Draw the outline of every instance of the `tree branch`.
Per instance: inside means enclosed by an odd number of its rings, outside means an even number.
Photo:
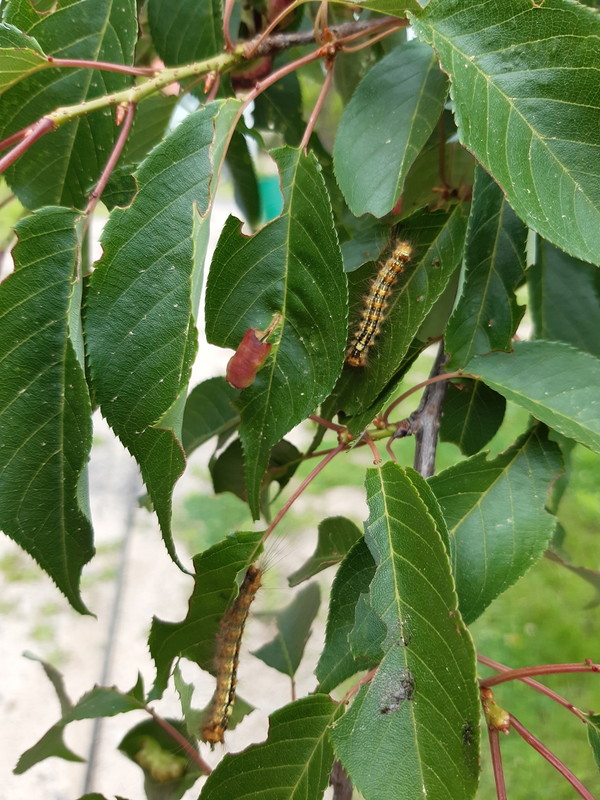
[[[418,407],[409,417],[410,430],[415,434],[416,446],[414,460],[414,469],[426,478],[434,474],[436,453],[439,427],[447,385],[447,381],[443,380],[428,384]],[[446,361],[443,342],[442,340],[429,378],[438,377]]]
[[[308,45],[315,42],[315,34],[313,30],[272,34],[261,41],[259,37],[244,44],[244,56],[253,58],[276,54],[281,51],[292,47]],[[328,30],[332,36],[332,42],[348,39],[352,40],[360,36],[364,36],[387,27],[391,29],[404,27],[408,26],[408,20],[390,16],[385,16],[374,19],[343,23],[331,26]]]
[[[335,760],[330,775],[330,784],[333,788],[333,800],[352,800],[353,789],[350,781],[340,761]]]
[[[162,70],[153,78],[120,91],[68,106],[60,107],[42,117],[31,125],[0,142],[0,149],[19,142],[0,162],[0,173],[17,160],[35,141],[46,133],[88,113],[113,106],[137,104],[146,97],[156,93],[172,83],[178,83],[187,78],[200,76],[213,72],[220,74],[228,72],[244,61],[258,56],[273,54],[292,47],[315,42],[315,31],[275,34],[260,42],[260,37],[238,45],[230,52],[223,53],[208,59]],[[284,75],[288,71],[318,58],[329,56],[343,46],[344,38],[365,35],[386,25],[392,28],[405,26],[407,22],[394,17],[386,17],[373,20],[343,23],[328,30],[333,34],[331,42],[285,68]],[[260,84],[259,93],[278,78],[272,75]],[[120,66],[103,63],[102,68],[116,68]],[[71,60],[69,66],[82,66]],[[89,62],[87,66],[95,67],[95,62]]]

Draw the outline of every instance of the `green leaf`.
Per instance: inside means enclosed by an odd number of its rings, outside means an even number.
[[[352,52],[345,52],[341,49],[336,56],[333,67],[335,88],[341,99],[344,107],[348,104],[357,86],[367,73],[374,65],[384,52],[389,52],[390,48],[386,51],[376,45],[372,47],[358,49]],[[406,32],[401,30],[393,38],[401,36]],[[387,37],[383,41],[387,43]]]
[[[212,460],[209,465],[215,493],[231,492],[247,503],[247,493],[244,479],[242,446],[239,439],[235,439],[216,459]],[[278,483],[281,490],[286,486],[301,462],[301,454],[295,446],[284,439],[277,443],[270,453],[268,467],[261,484],[259,501],[261,511],[268,516],[270,498],[269,487],[272,482]]]
[[[512,353],[494,353],[476,357],[466,366],[465,371],[480,379],[508,399],[525,408],[535,417],[568,438],[572,438],[600,453],[600,359],[559,342],[539,341],[517,342]]]
[[[101,198],[103,203],[110,213],[116,206],[125,207],[129,205],[133,199],[137,191],[137,184],[133,175],[134,167],[130,165],[125,165],[115,169],[112,173],[102,194]]]
[[[166,687],[174,658],[182,656],[197,664],[204,669],[214,674],[213,660],[215,648],[215,638],[219,628],[220,620],[237,593],[236,575],[253,561],[260,552],[261,532],[240,532],[229,536],[194,558],[195,582],[185,619],[180,622],[166,622],[154,616],[148,642],[150,653],[156,665],[157,676],[149,698],[154,699],[161,697]]]
[[[430,484],[439,502],[449,527],[453,568],[461,613],[468,625],[474,621],[496,597],[516,582],[543,554],[555,526],[555,518],[544,509],[551,486],[562,470],[560,451],[556,444],[548,440],[546,428],[535,426],[506,451],[488,463],[485,454],[480,454],[449,468],[430,479]]]
[[[594,755],[594,758],[599,769],[600,769],[600,714],[588,714],[587,717],[588,722],[587,729],[588,739]]]
[[[104,795],[98,793],[92,792],[93,793],[88,793],[77,799],[79,800],[108,800]],[[127,800],[119,795],[115,796],[115,800]]]
[[[460,385],[449,383],[444,403],[444,408],[439,431],[440,439],[457,445],[463,454],[472,455],[476,453],[492,439],[503,421],[506,405],[504,397],[491,389],[480,381],[461,380]]]
[[[148,19],[154,45],[158,53],[167,66],[174,66],[204,59],[221,52],[224,44],[222,35],[221,0],[204,0],[200,3],[195,0],[180,0],[175,4],[170,0],[148,0]]]
[[[295,586],[311,577],[324,569],[341,561],[356,542],[362,535],[360,529],[351,521],[343,517],[330,517],[319,522],[317,545],[314,553],[302,566],[288,577],[288,582],[291,587]]]
[[[259,190],[256,174],[247,141],[240,132],[236,131],[232,137],[227,153],[226,162],[230,172],[234,187],[234,197],[240,209],[243,213],[251,229],[256,229],[260,221],[261,214]]]
[[[139,164],[148,154],[153,147],[158,144],[165,135],[175,106],[178,99],[177,95],[170,95],[156,94],[145,98],[138,104],[130,133],[125,144],[119,163],[124,164]]]
[[[450,277],[460,262],[467,220],[461,207],[457,205],[450,213],[440,212],[415,215],[402,226],[397,238],[409,240],[414,246],[413,257],[399,277],[394,288],[380,334],[371,350],[366,368],[345,367],[330,404],[334,410],[343,409],[346,414],[355,416],[350,425],[351,433],[359,433],[383,407],[385,397],[396,388],[396,381],[392,381],[406,356],[416,333],[434,303],[443,291]],[[354,332],[369,286],[376,271],[372,265],[367,265],[349,275],[351,318],[351,332]]]
[[[226,755],[208,778],[200,794],[201,800],[229,800],[242,797],[257,800],[300,800],[320,797],[326,786],[333,759],[333,754],[326,730],[339,712],[339,707],[325,695],[311,695],[287,705],[271,715],[268,739],[261,744],[253,745],[240,753]]]
[[[0,528],[39,563],[76,610],[86,614],[79,587],[83,567],[93,556],[92,528],[89,519],[86,466],[92,439],[90,402],[84,375],[83,344],[80,327],[81,282],[77,276],[79,248],[75,227],[78,215],[70,209],[49,208],[27,217],[16,226],[19,240],[13,251],[16,271],[0,284],[0,498]]]
[[[366,483],[370,514],[364,537],[378,567],[370,589],[371,604],[387,626],[383,660],[369,684],[361,688],[349,710],[332,729],[333,745],[353,784],[367,800],[389,797],[469,800],[476,792],[478,771],[479,707],[473,644],[459,614],[443,534],[428,510],[432,495],[419,474],[389,462],[380,469],[368,469]],[[401,765],[401,769],[391,769],[389,765]]]
[[[345,223],[350,238],[343,242],[341,247],[344,263],[345,272],[352,272],[368,262],[375,262],[389,244],[389,225],[368,214],[359,218],[353,219],[351,223]]]
[[[239,105],[236,101],[212,103],[186,118],[145,160],[136,174],[139,190],[131,206],[113,211],[101,237],[105,253],[91,277],[88,296],[86,328],[92,382],[104,416],[139,464],[160,523],[165,543],[172,558],[177,561],[171,535],[171,495],[174,484],[184,469],[185,459],[180,441],[185,394],[196,350],[195,314],[197,310],[213,195],[213,170],[218,171],[228,133]]]
[[[569,343],[579,349],[600,358],[600,274],[597,268],[579,260],[556,248],[544,239],[538,243],[538,252],[535,264],[528,271],[531,310],[536,338]]]
[[[362,537],[352,548],[341,563],[332,585],[324,648],[321,654],[315,673],[319,681],[319,692],[330,692],[343,681],[362,669],[374,666],[369,659],[357,659],[351,651],[349,637],[355,622],[355,608],[361,595],[367,592],[375,571],[375,563]]]
[[[7,182],[24,205],[29,208],[58,204],[70,207],[83,207],[86,189],[96,182],[119,133],[110,111],[104,110],[74,120],[36,142],[6,173]],[[132,0],[117,3],[112,0],[58,0],[48,12],[38,13],[28,0],[12,0],[4,5],[4,20],[33,35],[45,53],[60,58],[98,60],[132,65],[137,32],[136,3]],[[131,76],[99,70],[63,68],[51,68],[22,80],[3,94],[0,139],[26,127],[45,114],[59,107],[75,104],[127,88],[132,82]]]
[[[594,92],[600,22],[596,13],[582,5],[561,0],[546,0],[542,5],[526,0],[507,0],[482,6],[480,0],[463,0],[459,3],[445,0],[432,0],[424,10],[410,17],[417,34],[436,49],[443,70],[448,73],[460,140],[500,185],[512,207],[527,225],[561,248],[584,260],[596,262],[600,251],[600,173],[596,170],[600,97]]]
[[[371,603],[369,595],[365,593],[360,595],[355,607],[355,616],[354,625],[348,636],[348,643],[356,664],[363,663],[369,666],[378,666],[384,655],[382,644],[386,634],[386,627]]]
[[[424,343],[430,344],[434,341],[440,340],[444,334],[456,301],[461,280],[461,270],[457,268],[451,276],[442,293],[435,302],[422,323],[418,330],[415,338]]]
[[[77,800],[108,800],[105,796],[101,794],[93,792],[94,793],[87,793],[79,798]],[[116,800],[123,800],[123,798],[117,797]]]
[[[476,171],[472,203],[466,239],[464,257],[466,272],[462,294],[449,322],[445,338],[446,350],[451,356],[447,369],[455,369],[464,365],[475,355],[493,350],[510,350],[512,338],[523,315],[524,307],[519,307],[513,293],[524,275],[527,228],[516,216],[506,201],[500,188],[484,170],[479,167]]]
[[[137,696],[119,691],[116,687],[106,687],[96,686],[81,697],[79,701],[64,714],[60,721],[50,728],[44,736],[32,747],[22,754],[14,770],[14,774],[21,774],[44,759],[51,757],[58,757],[71,761],[84,761],[65,746],[62,740],[63,731],[67,724],[74,721],[109,717],[135,710],[143,709],[145,705]]]
[[[283,136],[286,144],[295,147],[299,145],[306,125],[302,115],[302,96],[297,73],[291,72],[259,94],[255,101],[255,107],[253,115],[254,125],[257,129],[267,132],[275,130]],[[281,63],[281,59],[277,59],[275,67],[283,66],[285,62]]]
[[[13,26],[5,23],[0,23],[0,94],[4,91],[27,76],[47,67],[48,62],[37,41],[32,37],[26,35]]]
[[[396,48],[374,66],[360,83],[345,109],[340,122],[334,146],[334,166],[338,182],[350,209],[357,217],[368,211],[379,218],[390,212],[400,196],[407,172],[436,125],[443,108],[448,89],[447,77],[441,72],[432,49],[417,41],[412,41]]]
[[[420,10],[420,6],[417,0],[404,0],[400,3],[396,0],[360,0],[360,7],[399,17],[405,17],[407,10],[416,12]],[[344,5],[349,6],[354,12],[356,9],[356,0],[336,0]]]
[[[190,787],[197,781],[201,774],[197,764],[178,742],[153,718],[143,721],[130,730],[119,743],[118,750],[143,769],[145,797],[149,800],[179,800]],[[165,720],[186,739],[193,749],[197,749],[197,739],[187,733],[181,721],[174,719]]]
[[[187,455],[214,436],[222,436],[235,429],[239,422],[239,415],[233,404],[239,394],[239,390],[233,388],[221,377],[215,377],[207,380],[195,387],[187,398],[183,417],[182,442]]]
[[[242,235],[239,220],[231,217],[225,225],[215,252],[208,280],[206,298],[206,335],[210,343],[236,349],[248,328],[266,329],[276,314],[280,315],[280,326],[273,336],[273,346],[268,360],[250,387],[242,391],[238,403],[242,420],[240,434],[244,450],[248,501],[253,514],[258,518],[260,488],[271,448],[293,427],[311,413],[330,392],[341,370],[346,336],[346,283],[328,197],[315,158],[284,147],[273,154],[280,166],[284,204],[282,214],[251,237]]]
[[[46,675],[50,681],[57,695],[60,705],[61,713],[64,715],[74,706],[66,692],[63,675],[51,664],[29,652],[24,652],[24,657],[37,662],[41,665]]]
[[[236,437],[218,456],[211,459],[209,466],[213,487],[215,494],[230,492],[245,502],[247,498],[243,469],[243,453],[240,440]]]
[[[456,130],[450,111],[444,111],[440,122],[417,157],[406,178],[400,205],[400,218],[407,218],[421,208],[439,208],[446,192],[462,201],[468,199],[472,191],[473,173],[477,162],[470,153],[456,141]],[[448,186],[440,191],[440,146],[444,144],[446,179]]]
[[[298,668],[304,652],[305,647],[311,632],[311,627],[320,605],[320,589],[318,584],[314,583],[308,585],[298,592],[290,604],[285,608],[274,613],[277,631],[275,639],[251,653],[269,666],[293,678]]]

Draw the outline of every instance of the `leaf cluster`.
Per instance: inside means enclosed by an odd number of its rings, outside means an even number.
[[[18,762],[18,773],[51,756],[79,760],[62,737],[71,721],[143,710],[150,717],[126,735],[119,749],[142,768],[147,797],[179,798],[205,774],[200,798],[321,798],[336,760],[365,799],[469,800],[478,790],[481,711],[474,645],[468,627],[553,546],[557,512],[574,446],[600,453],[600,211],[598,62],[600,23],[596,10],[573,0],[452,0],[370,0],[361,4],[268,2],[58,0],[54,3],[6,0],[0,25],[0,136],[7,151],[2,189],[20,202],[12,271],[0,284],[0,529],[36,560],[77,612],[88,613],[80,588],[82,569],[95,555],[85,472],[92,444],[91,415],[96,406],[138,464],[173,567],[191,570],[194,582],[186,616],[177,623],[153,618],[148,642],[155,669],[151,690],[96,687],[72,705],[55,675],[63,716]],[[319,523],[313,555],[288,577],[292,588],[336,565],[313,694],[277,703],[266,740],[207,768],[199,744],[203,715],[177,665],[182,658],[213,675],[221,621],[235,600],[243,575],[295,498],[333,458],[351,463],[349,451],[384,440],[389,459],[367,470],[364,485],[370,515],[361,530],[350,517],[330,516]],[[239,495],[259,524],[254,531],[230,531],[186,565],[173,524],[173,491],[193,451],[208,444],[213,490]],[[289,678],[293,687],[325,586],[312,581],[273,614],[275,636],[252,654]],[[429,387],[420,406],[400,415],[412,366],[439,341],[434,378],[445,397],[443,416],[428,420]],[[199,330],[210,344],[235,350],[247,378],[241,390],[215,376],[190,389],[192,367],[204,358]],[[403,462],[399,440],[412,433],[433,463],[438,436],[458,447],[458,463],[436,474],[420,474]],[[502,425],[507,402],[526,410],[531,419],[509,448],[492,459],[484,450]],[[213,249],[208,238],[219,181],[227,173],[243,220],[229,216]],[[182,719],[162,721],[151,707],[173,681],[181,699]],[[91,264],[89,229],[100,197],[108,217],[101,236],[102,256]],[[318,466],[290,496],[299,464],[314,457],[331,430],[337,434]],[[374,278],[398,242],[406,242],[411,257],[391,277]],[[364,367],[346,363],[346,350],[353,337],[369,349]],[[284,437],[311,417],[312,443],[293,444]],[[261,359],[243,364],[247,332],[264,347]],[[585,717],[592,750],[598,759],[598,714]],[[554,547],[553,561],[592,579]],[[239,699],[231,727],[253,706]]]

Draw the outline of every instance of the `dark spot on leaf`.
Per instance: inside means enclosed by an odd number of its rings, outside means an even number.
[[[462,741],[464,746],[467,747],[471,745],[473,741],[473,737],[474,729],[473,725],[470,721],[466,721],[463,726],[462,731]]]

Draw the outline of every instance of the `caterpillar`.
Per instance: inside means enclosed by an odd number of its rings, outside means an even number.
[[[406,263],[411,259],[413,250],[411,245],[404,241],[397,241],[391,254],[385,262],[381,262],[377,273],[371,284],[361,315],[361,321],[346,351],[345,361],[350,367],[364,367],[367,362],[368,348],[373,345],[380,331],[381,324],[384,320],[390,294],[398,277],[403,270]]]
[[[212,744],[223,743],[224,735],[229,723],[235,701],[240,648],[244,629],[250,606],[261,584],[263,570],[251,564],[247,571],[235,600],[222,618],[217,636],[217,643],[214,662],[216,673],[216,687],[202,729],[202,739]]]

